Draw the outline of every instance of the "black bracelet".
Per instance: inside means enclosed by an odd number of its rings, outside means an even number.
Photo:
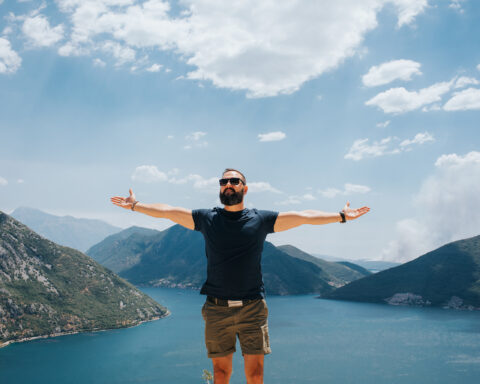
[[[131,210],[134,211],[134,209],[135,205],[139,202],[137,201],[135,201],[132,205]]]
[[[341,219],[340,223],[346,223],[346,219],[345,214],[343,211],[340,211],[339,213],[341,217]]]

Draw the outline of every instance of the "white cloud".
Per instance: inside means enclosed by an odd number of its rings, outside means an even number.
[[[430,104],[432,105],[425,106],[422,108],[422,112],[439,111],[443,109],[439,103],[434,103],[436,104]]]
[[[21,65],[22,60],[18,54],[13,50],[12,51],[10,43],[7,39],[0,37],[0,73],[15,73]]]
[[[131,48],[114,41],[106,41],[102,44],[101,49],[105,52],[110,53],[113,57],[117,59],[117,65],[121,65],[125,63],[134,61],[136,56],[136,52]]]
[[[398,26],[412,23],[416,15],[423,12],[427,4],[427,0],[341,0],[333,2],[261,2],[250,0],[232,2],[205,0],[186,0],[181,3],[186,9],[177,17],[169,16],[170,6],[166,1],[150,0],[137,4],[128,0],[56,0],[61,10],[69,15],[72,31],[69,40],[58,52],[63,55],[90,54],[105,36],[133,49],[151,48],[173,51],[195,69],[185,76],[189,79],[211,81],[216,87],[247,91],[247,97],[263,97],[294,93],[307,81],[335,68],[348,58],[363,51],[362,43],[366,33],[377,27],[377,15],[386,4],[393,4],[398,16]]]
[[[378,141],[374,141],[373,144],[369,144],[369,139],[360,139],[355,141],[349,151],[344,157],[346,159],[350,159],[356,161],[358,161],[368,157],[376,157],[393,154],[399,154],[405,151],[410,151],[412,145],[421,145],[430,141],[434,141],[433,135],[427,132],[416,134],[414,138],[403,140],[397,147],[396,143],[399,139],[396,137],[388,137]]]
[[[98,58],[95,58],[93,61],[94,66],[99,67],[105,67],[106,65],[106,63],[102,60]]]
[[[168,179],[166,173],[159,171],[157,167],[153,165],[143,165],[137,167],[131,177],[133,181],[138,181],[148,183],[164,181]]]
[[[7,35],[12,33],[13,32],[13,28],[9,26],[8,26],[4,28],[2,32],[2,35]]]
[[[0,176],[0,186],[4,186],[8,185],[8,181],[4,178]]]
[[[449,7],[461,13],[465,12],[464,11],[462,8],[462,4],[460,4],[464,2],[464,0],[451,0]]]
[[[26,18],[23,24],[22,29],[23,32],[33,46],[40,47],[47,47],[51,46],[55,44],[59,41],[63,39],[64,32],[64,28],[62,24],[56,25],[58,26],[52,28],[49,23],[46,17],[42,15],[31,17]]]
[[[398,21],[397,25],[400,27],[405,24],[411,24],[416,16],[424,11],[428,4],[428,0],[392,0],[391,2],[396,6],[398,13]]]
[[[479,72],[480,70],[480,64],[478,64],[477,67],[476,67]]]
[[[327,198],[333,198],[338,195],[343,193],[344,192],[340,190],[335,188],[328,188],[324,190],[319,190],[318,193]]]
[[[275,131],[277,132],[272,132],[263,134],[259,134],[258,137],[260,142],[280,141],[286,138],[286,134],[280,131]]]
[[[312,194],[309,193],[307,193],[303,195],[302,198],[307,201],[311,201],[316,200],[316,196],[315,198]]]
[[[188,179],[193,181],[193,184],[194,188],[199,189],[207,189],[211,190],[213,189],[217,190],[219,186],[217,177],[213,177],[206,179],[199,175],[190,175],[189,174]]]
[[[442,96],[452,89],[453,81],[437,83],[429,87],[421,89],[420,91],[407,91],[404,87],[396,88],[392,88],[384,92],[379,93],[374,97],[366,102],[365,104],[369,106],[376,106],[382,109],[386,113],[402,113],[418,109],[425,105],[440,101]]]
[[[427,132],[423,132],[425,133],[420,133],[416,134],[414,138],[411,140],[407,139],[403,141],[400,143],[400,147],[404,147],[413,145],[414,144],[422,144],[429,141],[435,141],[434,136]]]
[[[162,65],[158,64],[153,64],[153,65],[146,69],[146,71],[151,72],[159,72],[162,67]]]
[[[376,126],[380,128],[385,128],[390,124],[390,120],[388,120],[386,121],[381,123],[377,123]]]
[[[392,60],[394,61],[385,62],[378,66],[374,66],[370,68],[367,74],[362,77],[362,81],[364,85],[369,87],[387,84],[393,81],[398,80],[410,81],[413,75],[418,75],[422,74],[420,70],[421,63],[410,60]]]
[[[364,194],[370,192],[371,190],[372,189],[367,186],[354,184],[346,183],[345,185],[345,189],[344,194],[347,195],[354,193]]]
[[[344,157],[346,159],[351,159],[355,161],[358,161],[366,157],[375,157],[382,156],[388,154],[399,153],[389,149],[389,144],[392,140],[392,136],[381,140],[373,142],[371,145],[368,143],[369,139],[360,139],[355,141],[349,151]]]
[[[208,142],[201,139],[208,133],[204,132],[199,131],[188,134],[185,138],[188,143],[183,148],[186,150],[192,149],[193,147],[200,148],[204,148],[208,146]]]
[[[454,93],[454,95],[451,99],[447,101],[443,107],[443,109],[447,111],[470,110],[476,110],[480,109],[480,89],[470,88],[459,92]]]
[[[185,138],[188,140],[198,141],[208,133],[205,132],[204,132],[199,131],[195,132],[188,134]]]
[[[367,186],[348,183],[344,183],[344,189],[340,190],[336,188],[329,188],[322,190],[318,190],[319,194],[326,198],[333,198],[339,195],[363,194],[370,192],[371,188]]]
[[[444,155],[440,156],[435,163],[435,167],[444,168],[455,169],[455,167],[465,167],[470,164],[474,164],[480,166],[480,152],[472,151],[463,156],[460,156],[456,154],[452,154]]]
[[[278,193],[276,194],[282,193],[281,191],[273,187],[267,182],[248,182],[249,192],[254,192],[252,193],[259,192],[269,192]]]
[[[17,179],[17,183],[19,184],[23,184],[25,181],[22,179]]]
[[[218,189],[218,177],[204,178],[203,176],[196,174],[189,174],[188,176],[177,178],[175,177],[181,172],[176,168],[175,168],[167,172],[160,171],[155,165],[143,165],[137,167],[132,175],[132,180],[146,183],[159,182],[167,182],[171,184],[177,184],[179,185],[189,183],[196,189],[210,191]]]
[[[287,199],[276,203],[278,205],[297,205],[302,203],[302,201],[300,197],[298,196],[289,196]]]
[[[455,83],[455,87],[456,89],[466,87],[464,86],[471,85],[476,85],[480,84],[480,82],[475,78],[462,76],[457,79]]]
[[[480,152],[473,151],[465,155],[451,154],[440,156],[435,163],[436,169],[434,173],[424,181],[418,193],[415,197],[414,202],[418,216],[397,222],[396,239],[390,242],[383,252],[383,259],[402,261],[408,261],[451,241],[478,235],[478,228],[480,228],[480,215],[474,214],[475,208],[480,205],[480,189],[478,181],[480,177]]]
[[[335,188],[329,188],[322,190],[317,191],[322,197],[329,198],[333,198],[339,195],[344,195],[358,194],[358,193],[362,194],[370,192],[372,190],[367,186],[362,185],[347,183],[344,184],[344,189],[342,190]],[[279,205],[297,205],[306,202],[313,201],[317,199],[315,196],[310,193],[306,193],[302,195],[291,195],[286,199],[275,204]]]

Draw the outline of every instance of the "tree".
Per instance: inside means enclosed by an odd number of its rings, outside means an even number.
[[[203,369],[203,373],[202,378],[206,383],[206,384],[210,384],[213,380],[213,376],[211,372],[205,369]]]

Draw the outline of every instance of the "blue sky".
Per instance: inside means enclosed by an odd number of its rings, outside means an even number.
[[[0,210],[8,212],[25,205],[56,214],[101,219],[118,226],[142,225],[163,230],[171,223],[122,210],[109,203],[109,196],[126,195],[131,186],[140,201],[166,203],[194,209],[219,205],[217,179],[225,167],[237,167],[245,173],[251,188],[246,198],[247,206],[282,211],[312,209],[333,212],[340,210],[348,199],[353,207],[369,205],[372,212],[348,225],[306,226],[268,237],[275,244],[290,243],[309,252],[340,257],[407,261],[446,242],[480,234],[480,217],[473,208],[480,203],[480,136],[479,127],[480,95],[480,3],[472,0],[368,0],[263,2],[102,0],[0,1],[0,126],[2,149],[0,153]]]

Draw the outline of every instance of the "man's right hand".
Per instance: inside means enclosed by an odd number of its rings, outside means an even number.
[[[136,200],[135,196],[132,190],[133,189],[129,189],[129,196],[125,198],[119,196],[115,196],[110,199],[113,204],[126,209],[131,209],[132,205]]]

